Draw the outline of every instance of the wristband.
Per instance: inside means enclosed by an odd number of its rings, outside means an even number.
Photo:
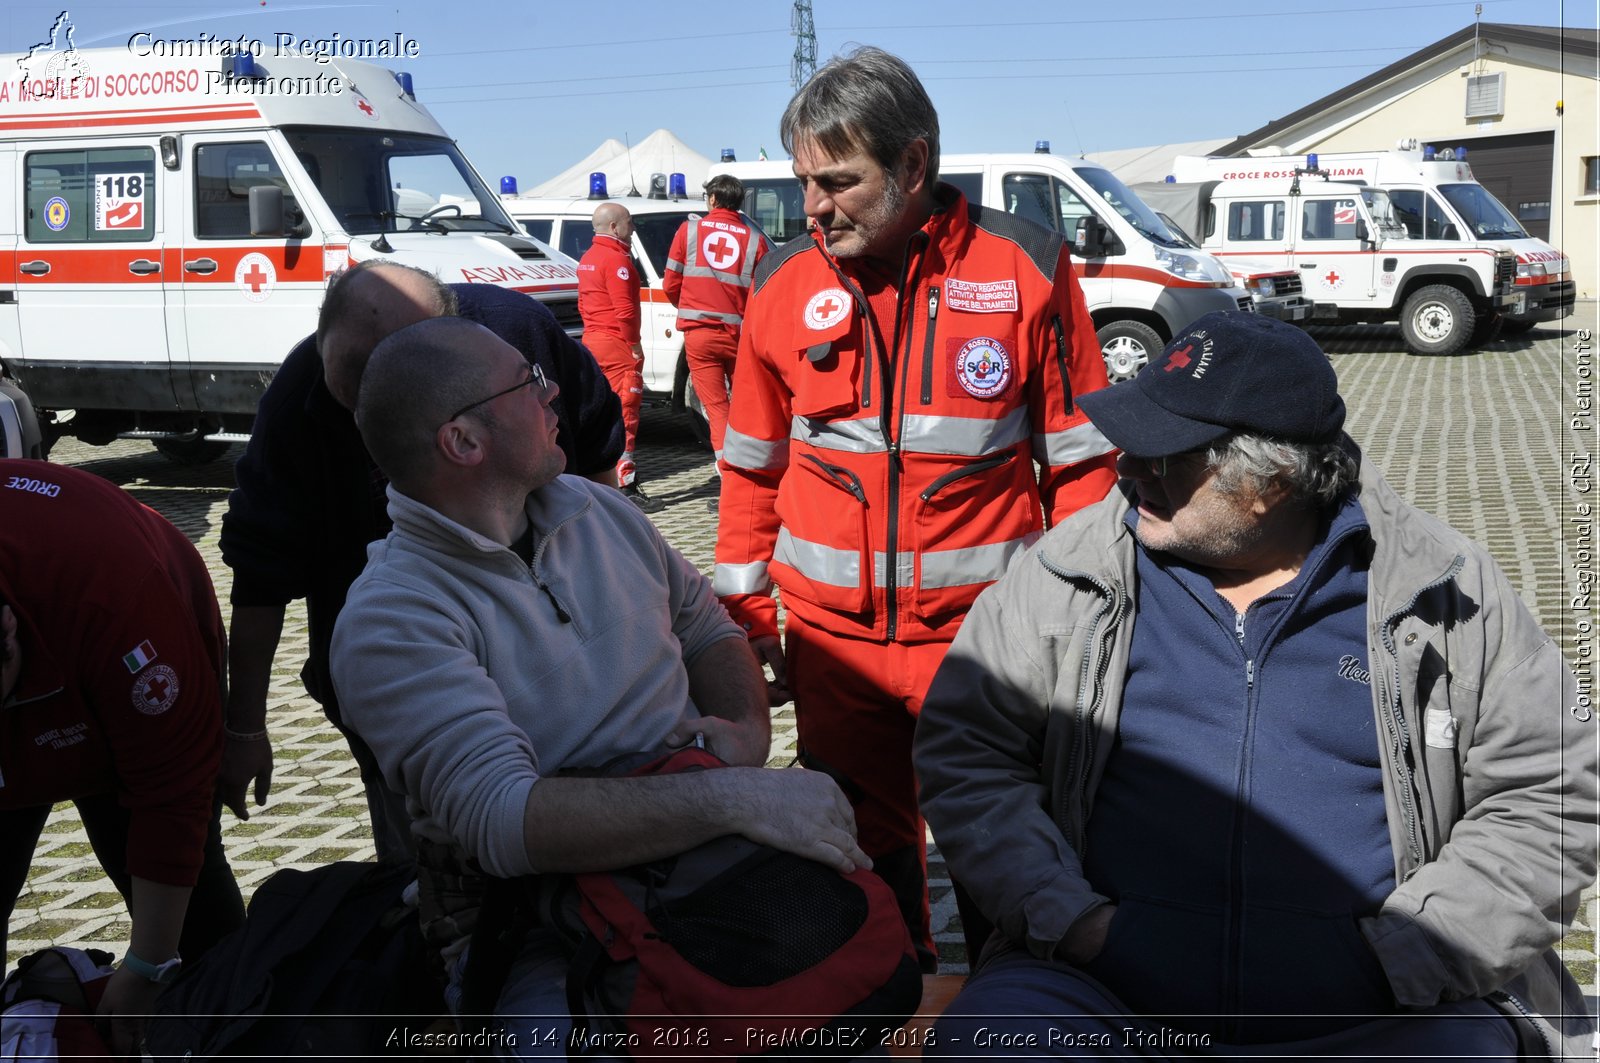
[[[155,984],[164,986],[169,984],[175,980],[181,968],[182,962],[181,957],[177,955],[158,965],[149,963],[135,955],[130,948],[125,954],[121,962],[121,967],[129,970],[140,977]]]
[[[268,732],[265,728],[252,732],[238,732],[224,725],[223,730],[225,737],[233,740],[249,742],[263,740],[268,737]]]

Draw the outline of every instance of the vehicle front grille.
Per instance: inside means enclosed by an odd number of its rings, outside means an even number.
[[[1509,292],[1514,284],[1516,272],[1516,264],[1515,257],[1509,253],[1497,256],[1496,267],[1496,289]]]
[[[1237,299],[1238,309],[1243,312],[1255,313],[1255,310],[1253,298],[1248,295]]]
[[[583,326],[575,293],[562,292],[536,296],[554,315],[563,329],[571,335],[576,336],[580,334]]]
[[[1297,272],[1280,277],[1274,277],[1274,294],[1281,296],[1296,296],[1302,294],[1303,290],[1302,280]]]

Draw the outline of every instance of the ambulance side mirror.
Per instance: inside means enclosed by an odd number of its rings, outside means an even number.
[[[266,184],[251,186],[248,191],[250,232],[252,236],[280,237],[289,235],[287,221],[285,215],[283,190],[276,185]]]
[[[1372,242],[1369,224],[1365,218],[1357,218],[1357,239],[1363,246]]]
[[[1095,258],[1105,256],[1111,236],[1104,222],[1092,213],[1079,218],[1071,243],[1072,253],[1081,258]]]

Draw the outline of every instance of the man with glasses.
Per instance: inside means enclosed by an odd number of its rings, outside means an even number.
[[[448,962],[453,1003],[459,1006],[464,955],[487,878],[619,868],[679,853],[714,837],[735,832],[848,872],[871,864],[856,846],[850,806],[833,782],[817,772],[763,769],[771,736],[764,681],[741,632],[717,602],[709,583],[622,494],[564,475],[550,403],[556,396],[511,348],[477,325],[446,318],[409,327],[379,344],[361,386],[356,421],[376,460],[389,476],[388,503],[394,526],[352,588],[333,640],[334,679],[349,722],[370,743],[390,784],[406,795],[418,844],[424,932]],[[565,953],[552,931],[534,930],[525,938],[496,1008],[524,1055],[565,1055]],[[563,768],[598,768],[619,757],[684,745],[698,738],[733,768],[642,778],[560,776]]]
[[[1329,360],[1302,330],[1252,313],[1199,318],[1131,383],[1081,398],[1089,417],[1122,451],[1120,492],[1058,526],[975,604],[927,695],[915,742],[922,806],[950,868],[999,928],[926,1055],[966,1055],[980,1026],[1016,1035],[1003,1055],[1162,1055],[1191,1049],[1290,1058],[1512,1058],[1588,1053],[1591,1027],[1580,993],[1553,950],[1596,868],[1595,727],[1561,655],[1484,549],[1401,500],[1343,430],[1345,410]]]
[[[328,645],[347,590],[365,563],[368,544],[389,532],[382,476],[359,436],[352,414],[365,363],[378,342],[403,326],[433,317],[457,315],[488,327],[561,387],[554,400],[558,444],[568,471],[611,485],[623,441],[619,404],[591,355],[567,336],[544,305],[521,293],[484,284],[443,285],[432,273],[375,259],[356,265],[335,278],[326,294],[316,333],[291,351],[261,399],[251,440],[235,468],[237,482],[220,532],[223,559],[234,570],[229,656],[231,683],[227,703],[222,790],[235,815],[248,819],[247,787],[253,781],[256,804],[263,804],[271,787],[272,753],[266,717],[267,688],[288,602],[305,597],[310,641],[301,678],[333,724],[346,735],[366,789],[378,859],[408,860],[412,849],[402,801],[386,790],[369,750],[344,726],[328,672]]]

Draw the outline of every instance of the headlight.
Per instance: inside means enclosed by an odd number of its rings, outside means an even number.
[[[1245,286],[1255,294],[1263,298],[1270,298],[1274,295],[1275,289],[1274,280],[1270,277],[1254,277],[1247,279]]]
[[[1184,280],[1211,282],[1231,286],[1234,282],[1232,277],[1217,259],[1208,256],[1198,257],[1158,247],[1154,254],[1159,265]]]
[[[1533,263],[1519,263],[1517,267],[1517,276],[1522,277],[1543,277],[1547,275],[1547,266],[1543,263],[1535,262]]]

